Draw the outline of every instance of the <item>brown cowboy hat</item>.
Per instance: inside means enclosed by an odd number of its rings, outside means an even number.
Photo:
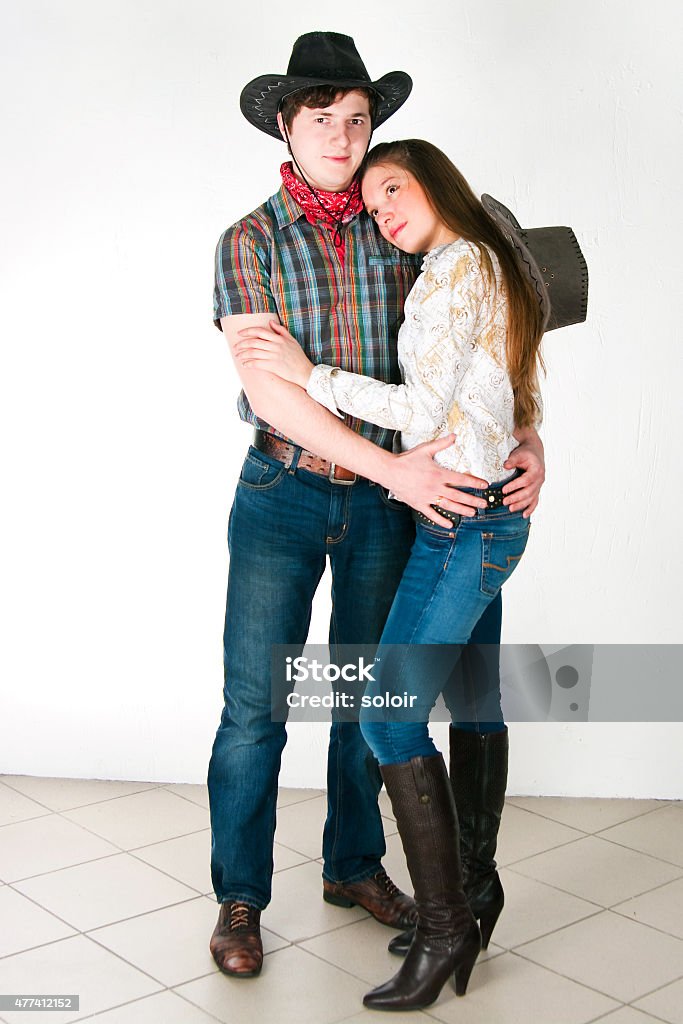
[[[482,194],[482,205],[511,242],[526,273],[534,286],[545,320],[544,332],[585,321],[587,316],[588,274],[587,264],[572,228],[559,226],[523,229],[509,209],[488,194]]]

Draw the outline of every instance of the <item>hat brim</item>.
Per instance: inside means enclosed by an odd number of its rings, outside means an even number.
[[[282,100],[296,91],[323,86],[335,86],[341,89],[372,89],[378,96],[373,127],[377,127],[383,123],[402,106],[410,94],[413,83],[409,75],[401,71],[393,71],[374,81],[348,79],[339,80],[281,75],[262,75],[247,84],[240,95],[240,109],[247,120],[258,129],[279,140],[281,136],[277,121],[277,113]]]
[[[546,331],[551,313],[551,305],[543,275],[534,257],[523,239],[524,231],[510,210],[499,201],[487,194],[482,194],[481,199],[482,205],[510,241],[522,263],[526,273],[535,290],[543,316],[543,330]]]

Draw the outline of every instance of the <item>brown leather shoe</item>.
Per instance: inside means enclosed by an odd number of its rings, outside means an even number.
[[[260,930],[260,910],[243,902],[232,902],[228,901],[221,904],[218,920],[210,941],[210,951],[218,967],[223,973],[237,977],[253,977],[260,973],[263,960],[263,951]]]
[[[382,868],[373,876],[356,882],[344,883],[333,883],[323,879],[323,897],[326,902],[343,907],[363,906],[379,923],[401,930],[408,928],[415,924],[417,919],[417,910],[414,900],[399,890]]]

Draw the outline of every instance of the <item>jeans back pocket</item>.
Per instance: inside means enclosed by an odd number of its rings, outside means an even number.
[[[482,548],[481,591],[486,595],[496,597],[504,582],[510,577],[519,563],[527,544],[530,525],[528,520],[524,529],[515,528],[513,533],[504,530],[499,532],[482,532],[481,537]]]

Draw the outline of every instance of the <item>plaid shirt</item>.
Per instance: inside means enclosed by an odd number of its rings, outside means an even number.
[[[391,383],[401,383],[396,348],[398,330],[403,319],[404,302],[420,270],[422,256],[404,254],[387,243],[364,211],[344,227],[345,259],[342,265],[327,229],[309,222],[298,204],[283,188],[257,209],[224,232],[217,246],[214,297],[214,322],[220,328],[220,316],[272,312],[298,341],[313,363],[325,363]],[[390,448],[394,432],[346,415],[345,424],[384,448]],[[237,402],[241,419],[270,432],[278,433],[254,414],[243,390]]]

